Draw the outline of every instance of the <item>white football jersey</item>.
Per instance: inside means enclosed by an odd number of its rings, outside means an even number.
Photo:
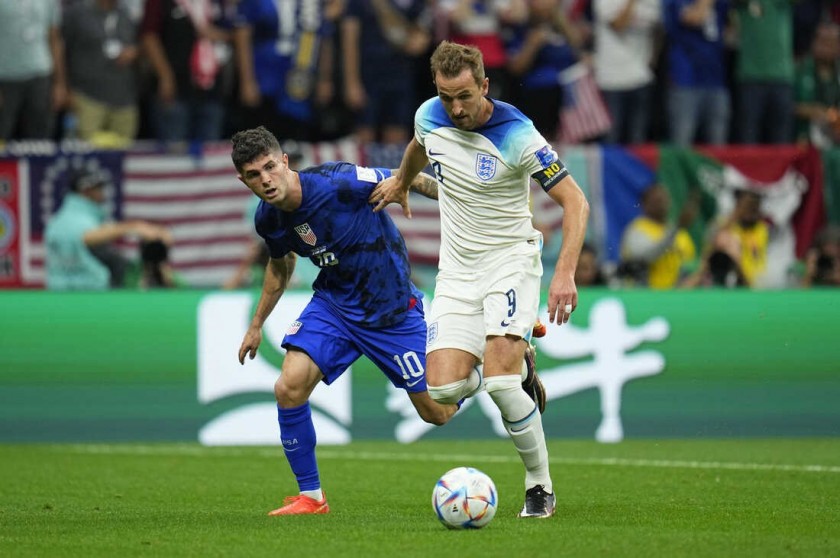
[[[512,105],[493,99],[494,111],[488,122],[476,130],[466,131],[458,129],[448,116],[439,98],[435,97],[422,104],[415,114],[415,137],[424,148],[438,182],[441,226],[440,270],[474,271],[493,261],[493,252],[529,240],[537,242],[541,234],[532,227],[529,199],[530,176],[536,178],[546,191],[568,174],[557,154],[537,130],[531,121]]]

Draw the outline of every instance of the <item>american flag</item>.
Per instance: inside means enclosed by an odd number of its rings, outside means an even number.
[[[166,226],[172,232],[173,244],[169,252],[170,262],[181,283],[192,287],[216,288],[230,278],[256,238],[250,209],[253,195],[237,178],[230,157],[230,144],[206,144],[201,154],[163,152],[150,145],[139,144],[127,152],[98,152],[87,149],[80,153],[64,152],[52,146],[22,152],[0,160],[8,169],[8,184],[14,182],[21,195],[16,208],[21,216],[20,239],[20,286],[41,287],[45,281],[43,232],[45,224],[59,205],[71,169],[80,165],[108,169],[113,179],[113,187],[106,209],[113,219],[142,219]],[[404,218],[398,205],[387,208],[405,238],[412,264],[436,265],[439,247],[439,214],[436,201],[412,194],[413,220]],[[330,143],[301,145],[299,169],[337,159],[361,165],[397,168],[403,148],[377,145],[359,146],[355,141],[349,139]],[[136,240],[119,243],[125,257],[136,260],[138,253]]]
[[[560,113],[560,128],[557,140],[561,145],[574,144],[597,137],[609,131],[611,124],[610,115],[604,103],[591,70],[587,64],[581,62],[561,72],[558,78],[563,88],[563,101]]]
[[[246,213],[253,194],[237,178],[230,157],[230,148],[228,144],[207,145],[200,156],[135,150],[126,153],[124,164],[123,193],[123,218],[147,220],[167,227],[173,235],[173,245],[170,251],[170,262],[179,279],[187,285],[198,287],[217,287],[232,275],[238,264],[248,252],[248,248],[253,238],[253,222]],[[127,253],[136,255],[135,247],[129,244]]]

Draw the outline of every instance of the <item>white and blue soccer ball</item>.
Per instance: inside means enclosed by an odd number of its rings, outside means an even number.
[[[447,472],[439,479],[435,485],[432,496],[433,509],[441,523],[451,529],[477,529],[485,526],[493,519],[498,505],[498,494],[492,479],[484,473],[472,467],[458,467]]]

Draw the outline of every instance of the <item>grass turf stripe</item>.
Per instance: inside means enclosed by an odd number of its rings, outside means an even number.
[[[691,469],[815,473],[840,473],[840,466],[809,464],[758,463],[620,458],[577,458],[549,457],[550,464],[564,465]],[[278,448],[266,448],[206,447],[190,445],[137,445],[69,444],[49,446],[52,451],[88,454],[101,454],[224,457],[245,456],[280,457],[283,451]],[[515,456],[482,455],[476,454],[443,454],[355,451],[344,451],[329,449],[318,449],[318,458],[323,460],[390,461],[428,461],[441,462],[460,461],[506,463],[519,463],[519,458]]]

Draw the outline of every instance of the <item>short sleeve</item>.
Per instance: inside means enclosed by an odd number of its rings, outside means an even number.
[[[546,142],[543,145],[535,150],[530,150],[524,154],[524,160],[523,165],[528,170],[528,174],[547,192],[569,174],[567,169],[551,145]]]
[[[391,176],[390,169],[375,167],[367,167],[356,165],[349,165],[349,169],[343,172],[350,172],[350,183],[354,185],[353,188],[358,198],[367,204],[370,195],[377,184],[386,178]]]

